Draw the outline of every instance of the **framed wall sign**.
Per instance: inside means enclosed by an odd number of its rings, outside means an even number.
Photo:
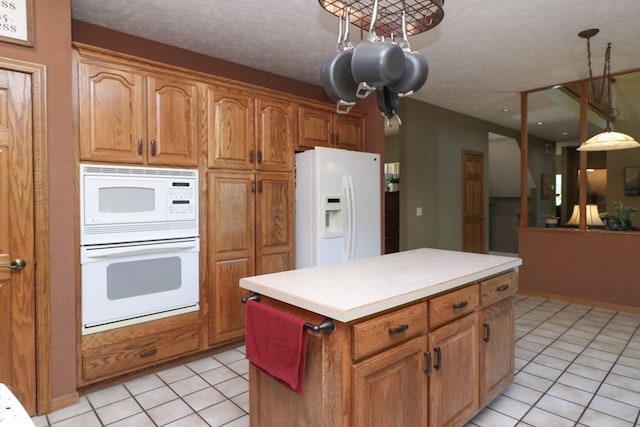
[[[640,166],[635,166],[633,167],[625,167],[625,196],[640,196]]]
[[[0,41],[5,42],[29,46],[33,46],[33,0],[0,0]]]

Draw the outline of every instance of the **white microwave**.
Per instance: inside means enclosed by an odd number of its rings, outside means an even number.
[[[190,237],[198,236],[198,171],[191,169],[173,169],[123,166],[80,164],[80,208],[81,244],[86,245]]]

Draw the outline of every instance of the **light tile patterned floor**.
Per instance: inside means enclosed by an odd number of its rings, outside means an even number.
[[[591,307],[518,295],[516,302],[516,375],[513,383],[470,422],[467,427],[538,426],[542,427],[565,426],[619,427],[640,425],[640,315],[616,312]],[[248,426],[248,365],[242,346],[176,367],[164,370],[84,395],[76,405],[33,419],[37,426],[123,427],[168,426]]]

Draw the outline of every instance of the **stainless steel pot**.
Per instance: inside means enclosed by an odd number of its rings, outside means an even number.
[[[403,50],[404,60],[404,68],[402,76],[397,82],[387,85],[390,90],[399,94],[399,96],[407,96],[418,90],[423,86],[427,79],[429,70],[427,60],[418,52],[412,51],[408,39],[406,32],[406,21],[405,12],[403,9],[402,16],[402,30],[403,38],[400,44]]]
[[[345,10],[344,28],[343,32],[342,16],[340,20],[338,34],[337,52],[325,60],[321,67],[320,76],[322,85],[330,99],[337,103],[336,109],[337,113],[346,114],[353,108],[358,97],[356,95],[358,84],[353,77],[351,69],[351,64],[354,48],[349,39],[349,9]]]
[[[403,73],[405,64],[403,51],[400,46],[390,41],[386,42],[376,34],[375,26],[377,18],[378,6],[378,0],[374,0],[373,10],[372,14],[368,40],[364,41],[358,44],[353,53],[351,64],[351,69],[353,77],[358,84],[358,88],[357,97],[364,98],[370,94],[376,88],[396,83],[401,77]]]

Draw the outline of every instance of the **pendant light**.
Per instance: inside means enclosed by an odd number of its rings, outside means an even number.
[[[606,124],[606,128],[600,133],[588,139],[577,148],[578,151],[605,151],[638,148],[640,144],[632,137],[623,133],[611,131],[611,122],[613,118],[613,112],[611,86],[612,79],[610,69],[610,59],[611,43],[608,43],[605,54],[605,63],[603,79],[600,96],[606,87],[607,95],[607,102],[605,114]],[[579,33],[578,36],[587,39],[588,64],[589,68],[589,83],[593,84],[593,80],[591,64],[590,38],[599,32],[599,29],[588,29]]]

